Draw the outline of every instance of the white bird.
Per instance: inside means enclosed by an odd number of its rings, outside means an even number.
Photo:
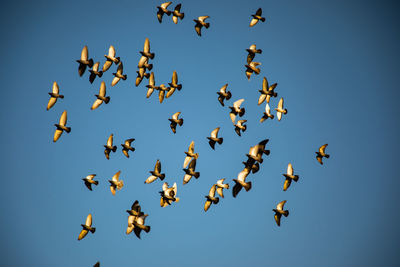
[[[285,109],[283,108],[284,102],[283,98],[281,98],[278,104],[278,107],[274,109],[277,111],[277,115],[278,121],[280,121],[282,117],[282,113],[285,114],[287,114],[287,109]]]
[[[124,185],[124,184],[123,180],[120,180],[119,178],[121,171],[118,171],[112,178],[111,180],[108,180],[110,184],[110,189],[112,194],[115,195],[116,193],[116,189],[121,190]]]
[[[97,98],[94,102],[91,108],[91,110],[93,110],[97,108],[104,102],[106,103],[104,104],[108,104],[110,100],[110,98],[108,95],[106,98],[106,86],[104,81],[102,81],[100,87],[98,96],[97,94],[95,95]]]
[[[245,108],[242,108],[240,107],[241,105],[244,101],[244,99],[240,99],[234,102],[232,107],[228,107],[231,109],[229,116],[230,115],[231,120],[233,124],[235,124],[236,116],[237,115],[239,115],[241,118],[245,113]]]
[[[229,184],[225,184],[223,183],[225,179],[226,178],[221,178],[223,179],[219,179],[216,184],[217,188],[216,190],[219,196],[223,198],[224,198],[223,189],[229,189]]]
[[[78,237],[78,240],[80,240],[84,238],[88,233],[89,231],[93,234],[95,232],[96,228],[94,227],[92,227],[92,215],[90,214],[88,214],[85,224],[81,224],[82,228],[83,228],[80,233]]]
[[[212,204],[217,204],[219,201],[219,197],[215,197],[215,193],[217,185],[215,184],[214,184],[209,191],[208,195],[205,196],[206,200],[207,199],[204,206],[204,211],[206,212]]]
[[[159,192],[161,196],[160,202],[160,206],[163,207],[165,207],[172,204],[172,202],[179,202],[180,198],[176,197],[177,191],[177,186],[176,182],[172,187],[169,187],[168,183],[164,182],[163,186],[162,187],[162,191]]]
[[[263,22],[265,22],[265,18],[263,17],[262,16],[262,10],[260,7],[256,12],[256,14],[250,15],[254,18],[251,21],[249,26],[252,27],[258,23],[260,19]]]
[[[197,179],[199,178],[200,174],[200,173],[195,171],[196,165],[196,159],[192,159],[187,169],[183,169],[183,170],[185,173],[183,181],[183,185],[187,184],[191,179],[193,176]]]
[[[222,144],[223,142],[223,138],[218,138],[218,133],[220,129],[220,127],[215,128],[211,133],[211,136],[206,138],[209,140],[209,144],[213,150],[214,148],[215,150],[215,143]]]
[[[47,93],[51,96],[50,98],[47,106],[47,110],[48,110],[54,106],[57,101],[58,98],[64,99],[64,95],[60,95],[59,92],[59,87],[57,83],[58,82],[53,82],[52,91],[51,93]]]
[[[192,141],[189,147],[187,152],[184,152],[186,155],[183,166],[183,168],[187,168],[186,167],[189,163],[192,158],[198,159],[198,153],[194,153],[194,141]]]
[[[125,80],[127,79],[127,75],[124,75],[123,72],[123,65],[122,61],[121,61],[118,66],[117,71],[117,72],[112,74],[115,76],[112,81],[111,86],[115,86],[120,80],[120,79]]]
[[[196,34],[197,32],[198,36],[201,36],[201,29],[204,25],[205,28],[209,28],[210,24],[205,22],[206,19],[210,17],[208,16],[201,16],[196,19],[198,20],[194,19],[194,22],[196,22],[195,26]]]
[[[63,132],[64,131],[68,133],[71,131],[71,128],[65,126],[67,122],[67,112],[65,109],[61,116],[59,122],[59,124],[53,124],[57,127],[56,128],[54,135],[53,142],[55,142],[59,139]]]
[[[283,201],[282,201],[275,207],[277,208],[272,210],[276,213],[275,214],[274,217],[276,222],[279,227],[280,225],[281,216],[283,215],[288,218],[289,212],[288,210],[283,210],[286,202],[286,200]]]
[[[262,104],[266,99],[267,104],[268,103],[269,103],[271,97],[277,97],[278,93],[274,92],[274,90],[278,84],[276,83],[275,83],[270,86],[266,77],[263,78],[262,90],[258,90],[261,94],[258,101],[258,105]]]
[[[117,65],[120,61],[120,57],[115,57],[116,54],[115,49],[113,45],[110,45],[108,53],[108,55],[104,55],[104,56],[106,59],[106,61],[103,66],[102,71],[104,72],[108,70],[111,66],[113,62]]]

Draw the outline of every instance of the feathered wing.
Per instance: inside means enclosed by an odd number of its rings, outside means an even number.
[[[224,198],[223,189],[222,187],[218,187],[216,190],[219,196],[223,198]]]
[[[328,144],[323,144],[325,145],[322,145],[319,149],[320,154],[325,154],[325,150]]]
[[[293,167],[291,163],[289,163],[287,169],[287,174],[289,175],[293,175]]]
[[[61,116],[59,121],[59,125],[65,126],[67,122],[67,112],[65,109]]]
[[[144,44],[143,52],[148,53],[150,52],[150,43],[148,38],[146,38]]]
[[[96,99],[93,103],[91,109],[92,110],[94,110],[98,108],[103,102],[104,101],[100,99]]]
[[[114,77],[112,81],[111,86],[115,86],[120,80],[120,78],[118,77]]]
[[[104,81],[102,81],[100,87],[99,92],[99,96],[105,97],[106,93],[106,86]]]
[[[211,201],[207,199],[204,206],[204,211],[206,212],[210,207],[212,202]]]
[[[78,240],[81,240],[88,234],[88,230],[84,229],[82,229],[78,237]]]
[[[113,62],[112,61],[107,59],[104,64],[102,70],[104,72],[106,72],[111,66]]]
[[[57,102],[57,98],[55,97],[50,97],[47,107],[47,111],[48,110],[52,107],[53,107],[56,102]]]
[[[119,171],[115,174],[114,175],[112,178],[112,182],[113,181],[117,183],[119,180],[119,178],[121,171]]]
[[[186,167],[189,163],[192,157],[188,156],[186,156],[184,161],[183,168],[187,168]]]
[[[81,60],[84,61],[88,60],[88,49],[86,45],[85,45],[82,50],[81,53]]]
[[[115,50],[114,46],[112,45],[110,45],[108,53],[108,56],[114,58],[116,53]]]
[[[241,105],[244,101],[244,99],[240,99],[238,100],[233,103],[233,107],[238,108],[240,108]]]
[[[90,214],[89,213],[86,219],[85,225],[90,227],[92,224],[92,215]]]
[[[178,116],[179,116],[181,112],[176,112],[176,113],[172,115],[172,119],[177,120],[178,120]]]
[[[107,146],[112,147],[113,145],[113,134],[111,134],[108,139],[107,142]]]
[[[211,137],[213,138],[217,138],[220,127],[218,127],[214,129],[211,133]]]
[[[284,191],[285,191],[290,187],[291,183],[291,179],[286,178],[284,183],[283,190]]]
[[[280,211],[283,211],[285,203],[286,203],[286,200],[285,200],[281,201],[281,202],[277,204],[276,209]]]

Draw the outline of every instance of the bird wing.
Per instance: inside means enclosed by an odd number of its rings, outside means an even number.
[[[230,118],[233,124],[235,124],[236,116],[237,115],[231,112],[229,113],[230,117]]]
[[[161,163],[158,159],[157,161],[154,169],[155,172],[161,173]]]
[[[177,186],[176,182],[175,182],[172,188],[175,194],[173,195],[176,196],[177,194]]]
[[[149,85],[154,86],[155,84],[154,72],[151,72],[149,79]]]
[[[113,145],[113,134],[111,134],[108,139],[107,142],[107,146],[112,147]]]
[[[78,241],[79,240],[83,239],[87,234],[88,232],[88,230],[82,229],[78,237]]]
[[[263,78],[262,91],[266,92],[267,90],[268,92],[269,86],[268,81],[266,77]]]
[[[91,183],[90,183],[86,180],[85,179],[84,183],[87,188],[91,191],[92,191],[92,187]]]
[[[65,126],[67,122],[67,112],[65,109],[61,116],[59,121],[59,125]]]
[[[247,63],[250,64],[254,58],[255,56],[255,54],[253,53],[249,53],[247,57]]]
[[[108,160],[109,160],[110,149],[109,151],[109,149],[105,149],[104,152],[105,155]]]
[[[188,150],[190,153],[194,153],[194,141],[192,141],[190,145]]]
[[[265,109],[265,113],[269,115],[270,115],[270,107],[268,103],[266,103]]]
[[[213,138],[217,138],[220,127],[218,127],[214,129],[211,133],[211,137]]]
[[[97,62],[93,65],[92,70],[97,72],[98,71],[100,62]]]
[[[237,179],[240,181],[245,182],[245,180],[249,173],[249,170],[246,168],[244,168],[238,175]]]
[[[116,186],[112,185],[110,185],[110,189],[112,194],[115,195],[116,193]]]
[[[87,226],[91,226],[92,224],[92,215],[90,214],[89,213],[86,219],[85,225]]]
[[[284,186],[283,187],[283,191],[286,191],[289,187],[291,183],[291,179],[285,179]]]
[[[214,186],[213,184],[209,191],[209,194],[207,194],[211,197],[214,197],[215,195],[216,187],[217,187],[215,183]]]
[[[115,86],[120,80],[120,78],[116,77],[114,77],[112,81],[111,86]]]
[[[196,23],[195,28],[196,33],[200,36],[201,36],[201,31],[202,25],[198,23]]]
[[[110,60],[106,60],[103,66],[102,72],[103,71],[104,72],[108,70],[111,66],[113,62]]]
[[[91,108],[91,110],[93,110],[99,107],[103,102],[104,101],[100,99],[96,99],[93,104]]]
[[[241,191],[242,187],[239,183],[236,183],[232,190],[232,193],[233,197],[236,197],[239,192]]]
[[[190,161],[188,169],[190,169],[194,171],[196,167],[196,161],[197,161],[194,157],[191,162]]]
[[[153,88],[149,88],[147,91],[146,96],[146,98],[149,98],[152,94],[154,90]]]
[[[166,98],[168,98],[175,92],[175,88],[174,87],[170,87],[170,88],[167,93]]]
[[[106,85],[104,81],[102,81],[100,87],[99,92],[99,96],[105,97],[106,93]]]
[[[165,93],[165,91],[164,90],[160,90],[159,93],[159,102],[162,103],[164,99]]]
[[[177,18],[174,14],[172,17],[172,19],[175,25],[176,24],[178,23],[178,16]]]
[[[143,52],[148,53],[150,52],[150,43],[148,38],[146,38],[144,44]]]
[[[321,154],[325,154],[325,148],[326,148],[328,144],[326,144],[322,145],[319,149],[319,151]]]
[[[280,121],[282,117],[282,113],[281,112],[277,112],[277,117],[279,122]]]
[[[86,178],[89,180],[93,180],[93,178],[97,175],[95,174],[89,174],[91,175],[87,175]]]
[[[223,198],[224,198],[223,192],[223,188],[222,187],[218,187],[216,190],[219,196]]]
[[[177,120],[178,120],[178,116],[179,116],[181,112],[176,112],[176,113],[172,115],[172,119]]]
[[[279,227],[280,225],[280,220],[281,216],[277,214],[275,214],[274,217],[276,222]]]
[[[122,149],[123,154],[128,158],[129,158],[129,154],[127,149],[126,151],[125,147],[124,149]]]
[[[121,61],[118,66],[117,70],[117,74],[118,72],[121,76],[123,73],[123,65],[122,61]]]
[[[289,163],[287,169],[287,174],[289,175],[293,175],[293,167],[291,163]]]
[[[176,5],[176,6],[174,10],[178,11],[179,12],[180,12],[181,6],[181,4],[180,4]]]
[[[249,50],[254,51],[256,50],[256,46],[257,45],[253,44],[249,47]]]
[[[204,211],[207,211],[210,207],[212,202],[210,200],[206,200],[204,207]]]
[[[162,4],[161,3],[161,7],[165,9],[173,2],[166,2]]]
[[[177,73],[178,72],[174,71],[172,77],[172,82],[173,84],[177,84],[178,82],[178,78]]]
[[[322,159],[323,158],[317,155],[316,158],[321,165],[323,165]]]
[[[146,63],[148,62],[148,58],[144,56],[142,56],[139,61],[138,66],[138,68],[143,68]]]
[[[125,140],[124,144],[127,146],[131,146],[131,143],[136,139],[132,138],[130,139]]]
[[[217,182],[217,185],[221,187],[223,187],[223,183],[225,179],[226,178],[221,178],[223,179],[219,179]]]
[[[141,206],[139,204],[138,200],[134,200],[136,201],[132,204],[131,209],[132,210],[137,211],[135,212],[140,212],[141,210]]]
[[[244,99],[241,99],[237,100],[237,101],[233,103],[233,107],[238,108],[240,108],[241,105],[244,101]]]
[[[189,163],[192,157],[188,156],[186,156],[184,161],[183,168],[187,168],[186,167]]]
[[[169,186],[167,182],[164,182],[162,188],[163,191],[165,192],[168,188]]]
[[[258,23],[258,19],[253,18],[250,23],[250,27],[252,27]]]
[[[278,103],[278,109],[281,109],[282,111],[284,102],[283,98],[281,98]]]
[[[81,55],[81,60],[84,61],[88,60],[88,49],[86,45],[85,45],[82,50]]]
[[[220,92],[224,94],[226,93],[226,89],[228,85],[229,84],[226,84],[220,88]]]
[[[210,17],[208,16],[202,16],[198,17],[198,20],[202,22],[203,22],[208,18]]]
[[[193,175],[187,174],[185,174],[183,180],[183,184],[186,184],[191,180],[192,176]]]
[[[112,45],[110,45],[108,53],[108,56],[114,58],[116,53],[115,50],[114,46]]]
[[[54,94],[59,94],[59,87],[57,83],[58,82],[53,82],[52,91]]]
[[[260,8],[256,11],[256,15],[261,16],[262,14],[262,9]]]
[[[47,107],[47,111],[48,110],[52,107],[53,107],[56,102],[57,102],[57,98],[53,97],[50,97]]]
[[[118,182],[121,171],[119,171],[115,174],[114,175],[112,178],[112,181],[117,182]]]
[[[152,175],[148,177],[145,181],[146,184],[153,183],[151,182],[155,181],[158,177]]]
[[[277,210],[283,211],[284,206],[286,202],[286,200],[284,200],[279,203],[278,204],[276,207]]]

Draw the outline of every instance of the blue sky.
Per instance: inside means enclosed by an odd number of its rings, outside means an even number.
[[[294,266],[394,266],[399,264],[399,182],[395,168],[399,131],[397,114],[399,59],[398,5],[393,1],[181,1],[185,18],[176,25],[167,16],[160,25],[156,17],[157,1],[74,1],[70,2],[20,1],[5,3],[1,11],[2,104],[0,108],[3,182],[4,190],[0,197],[2,266],[91,266],[98,260],[102,266],[159,266],[167,263],[176,266],[203,266],[207,264],[225,266],[264,266],[269,265]],[[254,184],[250,192],[241,192],[235,200],[229,190],[218,205],[212,205],[207,213],[203,212],[204,198],[213,183],[224,177],[232,187],[250,146],[268,137],[271,156],[265,157],[259,172],[247,178]],[[169,82],[175,69],[184,88],[160,104],[155,94],[146,100],[145,79],[139,87],[134,86],[137,63],[146,37],[150,38],[156,84]],[[89,47],[89,56],[103,64],[109,46],[113,44],[129,78],[110,87],[115,66],[90,85],[87,73],[79,78],[77,60],[84,45]],[[265,106],[256,106],[264,75],[271,83],[277,82],[278,97],[284,97],[288,112],[279,123],[276,119],[258,123]],[[160,180],[148,185],[143,184],[159,158],[168,183],[177,182],[180,202],[164,209],[159,206]],[[126,236],[127,212],[134,200],[139,200],[143,210],[150,215],[146,221],[152,230],[139,240],[133,235]],[[186,150],[193,139],[199,156],[197,167],[201,177],[184,186],[182,166]],[[239,138],[234,131],[227,106],[244,97],[248,130]],[[247,81],[245,74],[246,50],[254,42],[263,52],[254,59],[261,62],[261,74]],[[68,125],[73,129],[69,135],[64,133],[57,143],[52,142],[55,126],[63,110],[68,110]],[[111,102],[92,111],[91,107],[103,79],[106,83]],[[285,198],[291,215],[283,219],[280,229],[274,222],[272,209]],[[300,180],[283,193],[284,173],[289,161],[300,176]],[[61,93],[65,95],[50,111],[45,111],[53,81],[58,81]],[[96,232],[77,242],[77,237],[88,213],[92,213]],[[126,186],[113,197],[107,182],[119,169]],[[193,18],[209,14],[210,29],[204,29],[202,38],[195,34]],[[215,127],[221,127],[219,134],[225,142],[213,152],[206,138]],[[118,149],[108,162],[105,158],[103,146],[112,132]],[[219,104],[216,92],[226,83],[233,96],[224,108]],[[168,118],[180,110],[184,122],[175,135],[170,131]],[[314,152],[325,142],[331,158],[321,167],[316,160]],[[134,138],[135,151],[128,160],[123,156],[120,144],[127,138]],[[249,29],[250,16],[261,6],[267,21]],[[95,172],[100,184],[89,192],[80,178]],[[271,108],[276,107],[279,98],[271,100]]]

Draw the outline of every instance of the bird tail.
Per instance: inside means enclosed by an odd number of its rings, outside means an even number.
[[[159,177],[161,181],[164,180],[165,176],[164,172],[163,174],[160,174],[160,177]]]
[[[274,119],[274,115],[272,113],[270,117],[272,119]]]
[[[109,103],[110,99],[110,97],[106,97],[104,102],[107,104]]]
[[[181,127],[183,124],[183,119],[179,119],[178,123]]]
[[[210,24],[211,23],[205,23],[204,27],[205,25],[205,28],[209,28]]]
[[[91,234],[92,233],[95,233],[96,228],[94,227],[90,229]]]
[[[117,148],[117,146],[113,146],[112,151],[115,152],[116,152]]]
[[[118,64],[120,61],[120,57],[116,57],[117,62],[114,64]]]
[[[64,97],[64,95],[59,95],[59,98],[63,99]]]
[[[241,108],[239,112],[239,116],[242,117],[243,116],[245,112],[245,108]]]
[[[148,64],[147,68],[150,72],[152,70],[153,66],[153,64]]]
[[[232,95],[230,91],[227,92],[226,100],[229,100],[230,99]]]
[[[144,73],[144,77],[148,79],[150,76],[150,74],[148,73]]]
[[[98,185],[99,182],[97,181],[93,181],[95,185]]]
[[[328,158],[331,156],[328,154],[326,154],[325,157]]]
[[[200,174],[199,172],[195,172],[193,176],[197,179],[199,178]]]
[[[244,132],[246,131],[247,127],[247,125],[242,126],[245,127],[241,130]]]
[[[223,142],[223,138],[220,138],[217,140],[218,144],[222,144]]]
[[[101,77],[103,76],[103,71],[99,71],[99,72],[98,76]]]
[[[122,79],[125,80],[127,79],[127,75],[123,75]]]
[[[286,210],[283,215],[286,217],[288,217],[289,216],[289,212],[290,211]]]
[[[282,113],[287,114],[287,109],[284,109],[284,112]]]
[[[213,204],[218,204],[219,200],[219,197],[217,197],[213,200]]]
[[[262,50],[261,49],[258,49],[257,51],[256,49],[256,53],[262,54]]]
[[[297,176],[296,174],[293,179],[296,183],[297,182],[299,178],[298,174]]]
[[[182,84],[178,84],[177,88],[179,92],[182,88]]]
[[[154,58],[155,54],[154,53],[150,53],[149,58],[152,59]]]
[[[71,131],[71,127],[66,127],[65,131],[68,133]]]
[[[270,154],[270,150],[265,150],[262,152],[268,156]]]
[[[184,13],[181,13],[180,15],[181,21],[184,17]]]
[[[262,17],[259,19],[263,22],[265,22],[265,18],[263,17]]]
[[[147,233],[149,232],[151,227],[150,226],[146,226],[142,229]]]
[[[253,183],[249,182],[247,183],[246,183],[244,187],[246,191],[246,192],[250,190],[252,186],[252,184]]]

